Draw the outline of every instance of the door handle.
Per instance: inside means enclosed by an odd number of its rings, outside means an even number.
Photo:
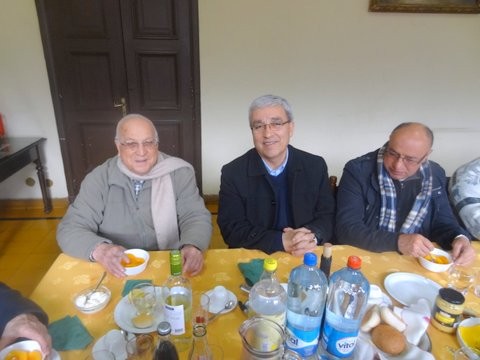
[[[120,107],[122,111],[122,115],[125,116],[127,115],[127,106],[126,99],[123,97],[120,98],[120,103],[116,103],[114,100],[113,106],[114,108],[118,108]]]

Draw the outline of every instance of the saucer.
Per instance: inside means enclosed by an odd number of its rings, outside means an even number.
[[[236,295],[232,292],[230,290],[226,289],[227,295],[225,302],[219,303],[210,303],[209,308],[209,312],[212,313],[217,313],[221,312],[222,314],[227,313],[231,311],[236,308],[237,304],[237,299]],[[232,300],[235,302],[235,306],[229,309],[224,309],[224,304],[229,301]],[[212,289],[208,291],[206,293],[211,299],[214,290]]]
[[[159,323],[164,320],[163,309],[163,300],[161,294],[161,287],[156,287],[157,291],[157,304],[155,308],[154,319],[152,326],[145,328],[138,328],[133,325],[132,319],[135,315],[136,311],[134,306],[130,302],[128,298],[128,294],[122,298],[116,306],[114,310],[114,319],[117,325],[122,329],[130,333],[139,334],[148,333],[156,331]]]
[[[116,359],[127,359],[126,346],[127,342],[123,334],[118,329],[113,329],[99,339],[97,341],[92,348],[92,352],[103,350],[107,350],[113,353]],[[134,333],[129,333],[127,338],[131,339],[135,337]]]

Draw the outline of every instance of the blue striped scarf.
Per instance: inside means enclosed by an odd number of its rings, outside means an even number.
[[[386,146],[385,144],[378,152],[377,160],[378,176],[381,199],[381,203],[379,228],[391,232],[395,232],[396,224],[396,193],[395,186],[392,179],[383,165],[383,157]],[[412,207],[399,232],[409,234],[418,232],[424,220],[428,210],[432,192],[432,175],[428,160],[421,165],[420,170],[422,178],[422,185],[421,190],[417,196]]]

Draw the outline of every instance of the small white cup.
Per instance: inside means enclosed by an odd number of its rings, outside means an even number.
[[[222,308],[225,304],[227,300],[227,296],[228,296],[226,288],[223,286],[219,285],[214,288],[211,297],[210,305],[214,304],[215,307],[222,306]]]

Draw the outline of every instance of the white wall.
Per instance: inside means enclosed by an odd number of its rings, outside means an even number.
[[[391,129],[402,121],[421,121],[431,126],[436,136],[432,159],[441,162],[449,175],[462,163],[479,156],[478,141],[480,129],[480,77],[477,72],[480,61],[480,15],[375,13],[368,13],[368,0],[199,0],[201,85],[203,192],[208,195],[218,193],[220,167],[253,146],[247,120],[247,109],[252,99],[266,93],[273,93],[286,97],[292,105],[296,121],[296,130],[292,145],[325,157],[332,175],[340,176],[344,163],[351,158],[377,148],[386,140]],[[40,135],[48,138],[46,154],[48,177],[53,180],[52,195],[58,198],[67,196],[62,164],[35,9],[34,0],[0,0],[0,111],[7,116],[7,131],[12,135]],[[29,176],[36,178],[33,166],[0,184],[0,198],[23,198],[40,197],[39,187],[29,188],[22,181]]]
[[[67,198],[67,192],[64,171],[50,91],[46,67],[34,0],[0,0],[0,111],[4,116],[7,134],[11,136],[45,137],[43,160],[47,177],[54,183],[51,189],[52,196],[56,198]],[[31,198],[42,198],[34,163],[10,177],[0,184],[0,198],[4,199]],[[33,178],[36,182],[34,187],[26,186],[25,179],[29,177]]]

